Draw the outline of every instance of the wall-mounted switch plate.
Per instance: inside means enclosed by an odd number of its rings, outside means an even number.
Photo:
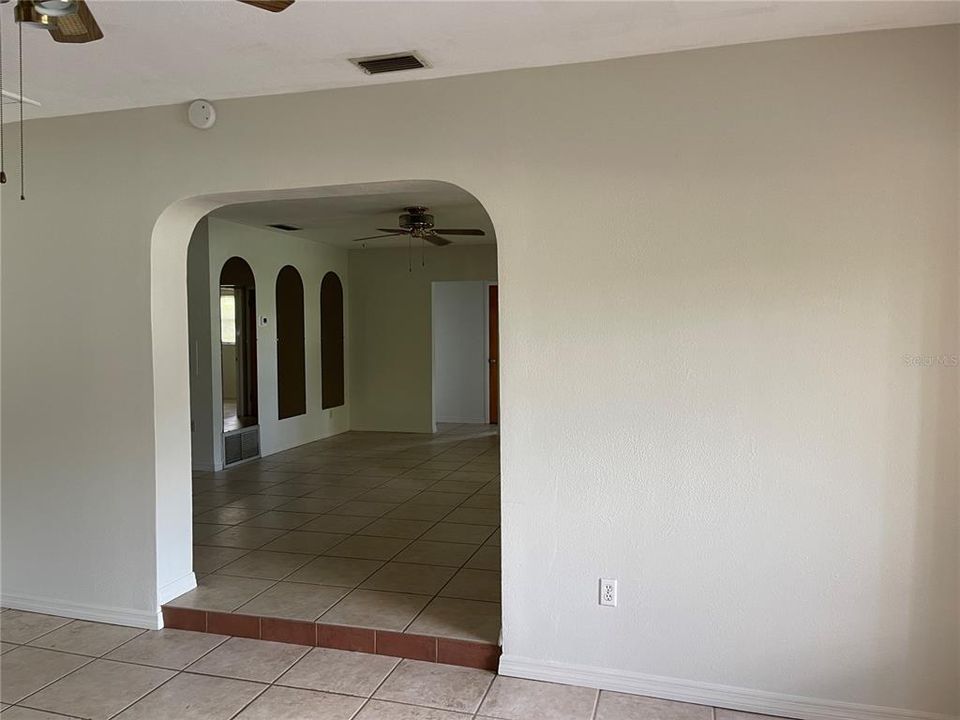
[[[605,578],[601,578],[599,584],[599,604],[605,606],[616,607],[618,590],[616,579]]]

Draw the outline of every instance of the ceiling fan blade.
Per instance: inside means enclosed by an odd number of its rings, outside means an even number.
[[[423,239],[432,244],[436,246],[440,247],[452,244],[452,241],[438,235],[434,232],[435,233],[427,234],[423,235]]]
[[[473,236],[485,236],[485,231],[478,229],[440,229],[438,228],[433,231],[440,234],[450,235]]]
[[[294,0],[240,0],[238,1],[273,13],[281,12],[293,4]]]
[[[369,240],[385,238],[399,236],[407,234],[403,232],[393,232],[388,234],[356,238],[351,241],[356,242]]]
[[[84,0],[77,0],[77,12],[69,15],[56,16],[54,25],[49,31],[53,41],[60,43],[86,43],[95,41],[104,38],[103,33]]]

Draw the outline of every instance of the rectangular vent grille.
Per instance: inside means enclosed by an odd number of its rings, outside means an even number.
[[[224,465],[230,465],[242,460],[242,439],[240,435],[229,435],[224,438]]]
[[[269,224],[268,227],[280,230],[289,232],[301,230],[302,228],[294,226],[288,224],[278,223],[276,224]]]
[[[426,64],[413,53],[402,53],[393,55],[351,59],[350,61],[368,74],[379,74],[425,68]]]
[[[227,466],[254,458],[259,457],[259,427],[252,427],[224,436],[224,465]]]

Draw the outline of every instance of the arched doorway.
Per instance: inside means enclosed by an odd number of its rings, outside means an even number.
[[[331,515],[339,515],[340,510],[373,510],[372,504],[379,502],[383,504],[392,502],[397,505],[407,501],[403,497],[424,494],[422,499],[431,501],[421,504],[432,506],[425,510],[421,507],[413,508],[419,514],[429,512],[430,518],[412,519],[391,516],[388,523],[386,518],[381,524],[385,527],[396,520],[402,521],[408,526],[415,524],[420,525],[424,531],[427,525],[438,525],[435,531],[436,537],[432,539],[415,540],[411,538],[384,538],[376,534],[369,536],[380,538],[376,543],[398,545],[396,549],[400,550],[399,544],[417,545],[411,547],[406,556],[397,560],[401,564],[406,560],[417,560],[419,551],[435,550],[435,545],[443,546],[447,544],[453,549],[453,545],[474,545],[478,547],[469,549],[461,548],[464,557],[433,557],[419,558],[436,563],[438,575],[448,576],[459,575],[463,576],[450,590],[458,596],[449,595],[441,596],[439,585],[435,593],[432,589],[429,595],[424,589],[422,602],[423,607],[410,612],[423,613],[423,617],[418,616],[419,625],[412,628],[410,632],[438,633],[438,638],[442,632],[442,618],[444,613],[454,610],[475,617],[474,609],[482,606],[490,609],[482,619],[483,628],[478,634],[470,639],[460,638],[455,641],[465,641],[489,645],[496,642],[501,615],[500,607],[499,576],[495,582],[481,585],[471,581],[475,577],[485,576],[490,573],[495,573],[498,577],[500,568],[499,531],[494,532],[494,526],[499,526],[499,500],[497,492],[478,492],[489,483],[499,485],[498,480],[494,483],[499,471],[498,451],[495,446],[486,436],[493,431],[487,429],[481,430],[482,436],[472,437],[453,428],[454,433],[442,438],[437,438],[436,443],[427,436],[414,442],[420,447],[400,447],[389,436],[382,438],[390,447],[365,446],[366,456],[357,459],[356,455],[349,462],[371,464],[384,458],[402,452],[409,452],[411,457],[393,458],[394,461],[403,463],[388,474],[381,474],[380,478],[368,477],[363,481],[372,483],[376,479],[376,487],[372,484],[361,489],[363,493],[369,495],[360,501],[371,505],[342,508],[332,508],[338,511]],[[393,384],[404,392],[409,392],[412,388],[425,398],[424,408],[418,410],[425,419],[424,425],[430,422],[430,410],[430,371],[429,351],[430,335],[430,281],[436,278],[436,273],[447,273],[444,251],[448,256],[451,251],[438,250],[434,251],[427,249],[427,261],[424,266],[421,255],[420,269],[411,276],[409,249],[405,247],[367,253],[371,265],[367,279],[362,291],[355,295],[352,288],[348,294],[344,288],[351,288],[350,284],[357,279],[352,271],[341,276],[337,273],[322,275],[323,280],[318,283],[309,274],[316,271],[309,264],[285,265],[277,271],[277,265],[273,266],[277,282],[275,287],[276,317],[270,317],[269,296],[260,298],[264,306],[259,313],[264,317],[257,319],[263,321],[263,327],[269,328],[275,322],[278,349],[276,358],[278,371],[283,361],[283,351],[284,339],[296,339],[299,334],[294,332],[292,338],[288,330],[304,327],[303,307],[307,307],[310,313],[316,313],[319,306],[321,315],[311,315],[308,325],[313,333],[320,328],[325,338],[319,343],[309,345],[305,353],[302,348],[297,354],[302,361],[305,357],[307,363],[308,397],[307,408],[303,418],[291,416],[287,428],[297,428],[302,422],[314,422],[318,418],[327,418],[328,412],[317,413],[317,405],[312,404],[317,400],[321,400],[323,410],[338,406],[330,404],[337,401],[336,393],[318,392],[323,389],[323,375],[332,367],[334,372],[341,375],[345,403],[355,402],[351,400],[353,384],[347,388],[350,374],[346,368],[337,368],[337,356],[343,354],[341,349],[345,343],[352,348],[352,344],[344,339],[347,317],[351,317],[350,324],[351,332],[354,328],[355,319],[359,315],[363,341],[368,346],[364,348],[368,353],[367,357],[387,358],[391,364],[396,364],[396,359],[402,355],[386,353],[375,354],[368,349],[371,339],[382,336],[382,329],[388,325],[395,338],[402,339],[405,346],[421,347],[426,360],[423,364],[422,377],[418,376],[405,375]],[[188,485],[185,497],[180,497],[179,479],[175,467],[168,467],[175,472],[168,474],[161,469],[161,464],[168,465],[173,461],[168,451],[160,452],[161,435],[171,434],[177,427],[166,424],[163,428],[157,427],[157,453],[158,475],[162,484],[164,477],[172,481],[164,488],[158,486],[158,519],[162,521],[162,527],[158,527],[158,534],[165,535],[169,542],[167,547],[158,546],[158,555],[174,548],[182,540],[181,536],[171,541],[171,531],[175,525],[174,519],[179,524],[181,511],[185,510],[184,515],[189,519],[190,506]],[[323,514],[318,506],[324,502],[332,503],[335,499],[321,497],[320,493],[330,495],[329,489],[301,488],[305,492],[310,491],[311,498],[300,497],[283,500],[284,508],[275,511],[279,513],[290,512]],[[194,208],[205,208],[204,217],[218,208],[242,202],[263,200],[283,197],[283,193],[275,194],[257,193],[253,196],[242,194],[217,197],[209,205],[202,199],[186,202],[192,213]],[[425,331],[419,330],[419,326],[405,327],[404,323],[410,322],[411,314],[406,306],[397,303],[393,294],[400,287],[412,288],[411,298],[415,298],[417,303],[425,311],[423,327]],[[268,391],[265,386],[261,393],[260,411],[264,416],[264,421],[268,422],[270,417],[284,417],[286,411],[281,411],[279,387],[277,394],[278,400],[277,415],[274,415],[271,406],[273,393]],[[292,449],[286,458],[277,458],[270,463],[292,461],[291,468],[297,467],[307,471],[306,465],[308,462],[316,465],[312,459],[305,460],[296,460],[298,453],[305,458],[309,458],[308,453],[313,451],[312,447],[310,450],[299,450]],[[156,410],[159,416],[165,409],[171,411],[171,416],[175,415],[175,396],[161,395],[159,383],[155,387]],[[288,543],[287,552],[292,551],[293,546],[289,543],[304,541],[308,539],[302,534],[314,531],[322,533],[322,528],[310,526],[311,528],[284,531],[291,537],[276,539]],[[180,334],[167,321],[166,313],[159,313],[165,317],[157,317],[155,328],[162,338],[166,334]],[[427,489],[427,485],[432,485],[436,480],[431,477],[440,474],[448,475],[447,471],[453,472],[460,471],[460,476],[446,480],[446,484],[437,491]],[[341,187],[329,189],[320,189],[314,197],[342,197],[349,192],[350,188]],[[270,376],[271,353],[261,353],[260,359],[265,377]],[[173,268],[180,264],[177,257],[165,257],[165,253],[160,252],[160,257],[155,258],[155,265],[162,265],[173,259]],[[411,474],[418,473],[431,476],[422,478],[410,477],[394,482],[391,476],[395,474]],[[444,467],[411,468],[409,463],[415,460],[419,464],[433,462]],[[153,289],[160,295],[163,290],[171,291],[173,287],[164,287],[165,282],[158,282]],[[161,603],[177,595],[174,592],[165,589],[161,594]],[[263,258],[253,258],[253,265],[260,274]],[[365,593],[369,590],[357,587],[353,590],[362,601]],[[239,607],[234,611],[242,613],[250,613],[258,608],[248,605],[241,611]],[[395,405],[378,399],[382,407],[392,410]],[[432,610],[428,606],[437,605],[436,618],[427,617]],[[270,590],[278,594],[286,588],[278,581],[276,590]],[[332,547],[323,550],[321,554],[325,555],[339,551]],[[402,591],[396,588],[392,590],[379,590],[374,592],[393,592],[402,596]],[[435,457],[443,450],[451,450],[450,455],[443,457]],[[370,185],[356,190],[360,194],[370,191]],[[370,315],[371,309],[378,309],[378,317],[373,319]],[[412,457],[424,453],[425,448],[429,450],[429,457]],[[384,262],[375,262],[378,252],[383,252],[382,258]],[[306,195],[306,191],[294,191],[301,199]],[[442,491],[447,491],[451,500],[449,505]],[[267,550],[280,551],[280,546],[276,544]],[[461,502],[472,497],[469,504],[460,507]],[[386,303],[381,302],[382,296],[394,300]],[[430,432],[427,430],[407,430],[401,432]],[[294,309],[290,314],[283,308],[288,305]],[[375,500],[369,493],[379,494],[381,499]],[[267,602],[272,596],[265,596],[261,602]],[[398,484],[406,484],[410,487],[393,487]],[[358,530],[355,534],[364,537],[368,537]],[[459,567],[469,562],[474,562],[468,567]],[[155,344],[155,357],[160,361],[157,355],[158,348]],[[492,266],[495,274],[496,264],[495,257]],[[366,322],[371,319],[377,320],[377,324]],[[348,238],[361,233],[354,233],[344,237]],[[166,574],[170,573],[169,568],[163,568]],[[155,314],[159,307],[156,303],[154,307]],[[383,386],[374,389],[379,393]],[[302,553],[304,546],[297,546]],[[309,521],[313,523],[319,518],[314,518]],[[181,593],[187,588],[178,588]],[[488,233],[492,236],[492,230],[488,228]],[[347,552],[350,548],[344,548],[343,553]],[[342,412],[349,413],[349,407]],[[268,328],[266,334],[268,338],[270,333]],[[412,378],[418,382],[408,382]],[[443,519],[450,515],[444,524]],[[304,303],[305,295],[309,301]],[[464,590],[461,585],[469,586]],[[468,246],[465,241],[461,246]],[[176,485],[176,492],[171,492]],[[456,500],[456,507],[451,501]],[[291,491],[298,488],[289,487]],[[188,543],[191,537],[187,534]],[[318,375],[310,375],[318,371]],[[333,413],[341,413],[338,409]],[[474,203],[480,203],[473,198]],[[294,302],[288,302],[291,297]],[[355,368],[350,363],[349,368]],[[373,529],[379,531],[379,526]],[[265,334],[262,327],[261,334]],[[277,374],[283,376],[282,371]],[[329,522],[327,518],[322,522]],[[359,253],[360,248],[355,246]],[[401,443],[405,440],[400,437]],[[348,348],[348,353],[353,350]],[[401,511],[406,509],[396,508]],[[160,564],[165,564],[162,559]],[[168,269],[172,269],[168,263]],[[315,380],[321,380],[315,384]],[[287,342],[288,347],[292,344]],[[488,531],[487,525],[491,526]],[[309,469],[319,469],[314,467]],[[441,505],[440,500],[444,501]]]
[[[221,269],[219,285],[221,376],[223,411],[223,429],[225,433],[256,425],[258,416],[257,349],[256,335],[257,327],[256,294],[254,274],[250,266],[243,258],[234,256],[228,259]]]

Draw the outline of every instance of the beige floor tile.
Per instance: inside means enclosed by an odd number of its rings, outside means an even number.
[[[478,494],[469,498],[462,503],[461,507],[466,508],[494,509],[499,511],[501,504],[499,496],[493,495]]]
[[[396,509],[388,513],[386,517],[405,519],[428,520],[438,521],[443,518],[450,512],[450,508],[446,506],[415,504],[415,502],[411,502],[402,504]]]
[[[383,489],[413,492],[414,496],[420,492],[429,488],[436,484],[435,480],[413,478],[409,477],[398,477],[390,480],[382,486]]]
[[[365,536],[356,535],[350,537],[327,550],[325,554],[338,557],[348,557],[362,559],[387,560],[391,558],[410,543],[409,539]]]
[[[383,561],[321,556],[312,561],[292,574],[287,580],[294,582],[302,582],[342,587],[354,588],[367,578],[383,565]]]
[[[424,479],[438,481],[444,478],[450,474],[452,470],[437,468],[431,468],[415,467],[404,472],[401,477]]]
[[[370,700],[354,720],[468,720],[472,715],[436,709],[376,700]]]
[[[490,537],[497,528],[493,526],[476,525],[444,522],[439,522],[424,534],[421,539],[433,541],[464,543],[480,545]]]
[[[273,552],[261,550],[262,551],[252,551],[241,558],[218,569],[216,574],[277,580],[281,580],[314,558],[314,555]]]
[[[218,524],[213,524],[195,523],[193,526],[193,542],[196,543],[212,536],[224,530],[228,529],[233,526]]]
[[[453,471],[461,468],[465,463],[461,461],[439,460],[429,460],[418,466],[425,469],[436,469]]]
[[[0,621],[0,638],[4,641],[24,644],[71,622],[71,619],[10,609],[4,612]]]
[[[19,706],[9,706],[5,708],[0,707],[3,712],[3,720],[70,720],[76,718],[76,716],[50,713]]]
[[[334,508],[341,504],[341,501],[337,499],[328,499],[309,497],[301,497],[297,498],[292,498],[282,505],[278,506],[277,510],[292,512],[298,512],[316,514],[318,515],[328,513]]]
[[[446,637],[488,643],[498,643],[501,623],[501,608],[498,603],[494,603],[448,598],[435,598],[408,628],[406,632]]]
[[[312,484],[293,481],[274,484],[259,490],[258,493],[273,496],[284,496],[293,499],[305,496],[311,492],[315,488]]]
[[[356,499],[360,501],[367,502],[390,503],[396,505],[410,500],[418,494],[418,489],[391,487],[380,487],[366,491]]]
[[[243,508],[251,510],[259,510],[264,511],[271,510],[287,502],[286,498],[279,496],[256,494],[252,494],[224,504],[227,506]]]
[[[187,671],[237,679],[270,683],[274,681],[309,651],[308,647],[291,644],[241,638],[232,638],[227,641],[191,665]]]
[[[0,676],[3,680],[0,684],[0,701],[13,704],[91,661],[90,658],[30,647],[21,647],[0,656]]]
[[[499,547],[489,546],[483,546],[466,562],[465,567],[473,569],[501,571],[501,556]]]
[[[149,631],[113,651],[107,655],[107,659],[130,662],[175,670],[181,670],[228,639],[227,636],[166,628],[158,631]]]
[[[324,514],[316,517],[316,519],[308,523],[300,528],[301,531],[315,531],[342,534],[350,534],[356,532],[375,521],[375,518],[353,516]]]
[[[250,549],[256,549],[285,534],[286,531],[274,529],[236,526],[228,529],[202,540],[203,545],[211,546]]]
[[[284,529],[288,530],[298,528],[316,518],[316,514],[272,510],[263,513],[243,523],[243,526]]]
[[[419,540],[412,543],[395,557],[394,561],[420,564],[457,567],[462,566],[476,550],[476,545]]]
[[[398,658],[315,647],[300,661],[277,681],[279,685],[365,697],[369,697],[399,662]]]
[[[620,693],[601,691],[596,711],[596,720],[630,720],[641,717],[645,720],[713,720],[713,708],[707,706],[684,703]],[[758,720],[754,715],[754,720]]]
[[[237,716],[234,720],[350,720],[365,701],[360,698],[289,687],[271,687]]]
[[[195,572],[206,574],[214,571],[250,552],[249,550],[236,548],[195,545],[193,549],[193,567]]]
[[[291,531],[267,544],[261,549],[272,551],[302,553],[317,555],[336,545],[348,537],[347,535],[321,532]]]
[[[771,716],[744,712],[717,708],[714,711],[715,720],[785,720],[782,718]]]
[[[266,685],[237,680],[185,673],[177,676],[117,716],[117,720],[227,720],[231,718],[265,689]]]
[[[471,495],[486,484],[484,481],[460,481],[442,480],[431,486],[430,490],[437,492],[444,492],[461,493]]]
[[[500,525],[500,514],[499,509],[484,509],[459,507],[452,511],[444,520],[451,522],[470,524],[492,525],[495,526]]]
[[[359,473],[351,475],[343,481],[342,485],[357,489],[372,489],[383,485],[388,478],[384,477],[376,477],[366,476],[358,472]]]
[[[97,660],[50,685],[23,701],[24,705],[37,709],[54,712],[69,713],[95,720],[106,720],[136,701],[172,677],[176,673],[168,670],[105,660]]]
[[[358,534],[363,535],[412,539],[420,536],[433,525],[433,521],[425,520],[411,520],[396,518],[380,518],[360,530]]]
[[[329,511],[329,514],[338,515],[380,517],[388,512],[397,508],[399,503],[381,502],[374,502],[357,500],[353,500],[346,503]]]
[[[321,499],[336,500],[344,502],[354,499],[363,494],[367,490],[363,489],[346,487],[339,485],[325,484],[319,486],[306,497]]]
[[[501,576],[499,572],[476,569],[461,569],[439,593],[441,597],[446,597],[494,602],[501,602]]]
[[[551,718],[551,720],[591,720],[598,691],[588,688],[503,677],[499,676],[495,680],[480,709],[480,715],[509,720],[528,720],[532,718]]]
[[[322,586],[324,585],[287,582],[280,582],[239,608],[238,612],[247,614],[310,621],[316,620],[349,592],[348,588]]]
[[[429,596],[366,590],[354,590],[330,610],[322,616],[321,622],[397,631],[402,631],[430,601]]]
[[[217,575],[208,575],[199,579],[197,588],[172,600],[167,604],[177,607],[187,607],[210,610],[232,611],[273,585],[273,581],[268,580]]]
[[[403,660],[376,692],[375,698],[467,713],[476,712],[494,677],[492,672],[437,663],[408,660]]]
[[[483,471],[460,469],[448,475],[446,479],[450,481],[478,481],[487,482],[493,479],[498,474],[495,468]]]
[[[431,488],[417,495],[415,499],[416,503],[424,505],[431,505],[444,506],[452,509],[457,506],[470,497],[471,492],[444,492],[436,491],[434,487]]]
[[[94,656],[101,656],[146,631],[141,629],[77,620],[31,642],[31,645],[48,649]]]
[[[195,522],[202,523],[222,524],[229,525],[237,525],[246,521],[263,512],[258,509],[252,509],[232,507],[219,507],[203,513],[195,517]]]
[[[367,589],[418,594],[433,596],[445,585],[456,572],[454,568],[448,567],[410,564],[390,562],[375,573],[359,586],[363,589]]]

